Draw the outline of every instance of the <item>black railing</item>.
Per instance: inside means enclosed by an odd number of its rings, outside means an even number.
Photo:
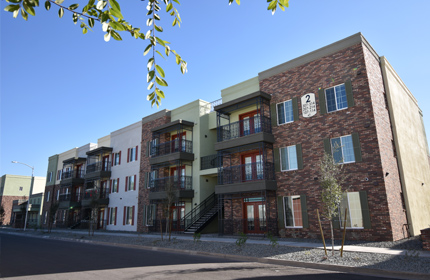
[[[175,139],[175,140],[162,143],[151,147],[151,156],[154,157],[165,155],[178,152],[183,152],[192,153],[193,151],[193,146],[192,141],[188,140],[180,139]]]
[[[82,197],[82,194],[78,193],[72,194],[73,193],[69,193],[65,194],[60,194],[59,197],[59,201],[66,201],[77,202],[81,201]]]
[[[219,159],[216,153],[215,155],[212,155],[201,157],[201,170],[216,168],[220,166]],[[222,165],[222,160],[221,163]]]
[[[182,220],[184,221],[185,226],[185,230],[186,230],[210,210],[216,205],[218,200],[218,199],[214,192],[212,195],[211,195],[203,201],[197,206],[192,209],[191,211],[186,214]]]
[[[218,172],[218,184],[221,185],[239,183],[250,181],[265,180],[275,180],[274,169],[274,164],[269,162],[255,162],[257,163],[244,164],[235,166],[225,167],[220,168]]]
[[[65,179],[73,178],[71,179],[78,178],[84,178],[84,174],[85,174],[83,170],[72,170],[70,171],[66,171],[62,173],[62,177],[63,181]]]
[[[261,116],[255,116],[248,119],[241,120],[237,122],[232,123],[218,127],[217,132],[217,141],[219,142],[237,138],[253,134],[262,132],[271,133],[271,119],[267,117]]]
[[[150,186],[150,191],[153,192],[167,191],[171,185],[172,190],[192,190],[192,176],[170,176],[172,177],[167,177],[161,178],[151,179]]]
[[[85,190],[84,195],[83,194],[84,199],[102,199],[107,198],[109,197],[109,193],[108,189],[104,189],[100,191],[101,190],[97,188],[95,189],[89,189]]]
[[[86,172],[88,174],[94,172],[107,171],[111,171],[111,162],[109,161],[104,161],[102,162],[98,162],[87,165]]]
[[[211,108],[210,107],[210,112],[214,111],[214,107],[222,104],[222,98],[211,102],[210,104]]]

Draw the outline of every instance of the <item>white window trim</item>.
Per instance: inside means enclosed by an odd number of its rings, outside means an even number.
[[[324,89],[324,94],[325,98],[326,108],[327,113],[331,113],[332,113],[344,110],[349,108],[348,106],[344,108],[340,109],[338,109],[338,105],[336,101],[335,105],[336,103],[336,110],[331,111],[329,112],[328,109],[327,99],[326,90],[333,88],[334,88],[341,85],[345,85],[345,83],[340,83],[342,84],[338,84],[334,86]],[[336,91],[335,92],[335,100],[337,100]],[[345,88],[345,94],[346,92],[346,86]]]
[[[280,160],[280,164],[281,172],[286,172],[298,170],[298,165],[297,168],[293,169],[287,169],[285,170],[281,168],[283,168],[282,163],[282,154],[281,150],[279,152]],[[283,147],[279,148],[282,149],[287,148],[288,150],[288,147],[296,146],[298,145],[292,145],[285,147]],[[288,161],[290,164],[290,154],[288,151]],[[296,148],[296,162],[297,160],[297,146]]]
[[[293,113],[293,120],[291,121],[280,124],[279,122],[278,105],[279,104],[284,104],[286,102],[291,101],[292,103],[292,99],[288,99],[290,100],[286,100],[282,102],[276,103],[276,114],[277,124],[278,126],[283,125],[290,124],[288,123],[293,123],[294,121],[294,110]],[[285,110],[284,112],[284,116],[286,119],[285,114]],[[285,109],[285,106],[284,107]]]
[[[285,228],[303,228],[303,226],[287,226],[286,223],[287,225],[286,215],[285,198],[289,198],[291,202],[291,205],[293,205],[292,202],[292,198],[296,198],[299,197],[300,199],[300,195],[293,195],[291,196],[284,196],[283,202],[284,212],[284,222]],[[294,209],[292,209],[292,214],[293,218],[292,219],[294,224]],[[302,224],[303,222],[303,216],[302,218]]]

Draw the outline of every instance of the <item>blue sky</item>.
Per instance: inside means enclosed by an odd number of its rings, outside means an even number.
[[[62,19],[58,18],[56,7],[46,12],[42,5],[36,11],[36,17],[30,16],[27,22],[20,18],[14,19],[11,14],[3,11],[7,3],[1,0],[1,114],[0,175],[7,174],[31,175],[31,170],[24,166],[10,163],[13,159],[35,166],[35,176],[45,176],[49,156],[92,142],[159,110],[146,102],[146,64],[148,57],[143,57],[143,51],[148,43],[123,34],[123,42],[112,41],[105,43],[100,26],[95,26],[94,31],[83,35],[79,26],[73,24],[70,14],[66,13]],[[266,9],[266,0],[241,1],[241,6],[228,5],[228,0],[212,1],[183,1],[179,9],[183,22],[180,28],[169,28],[171,21],[168,15],[163,15],[165,31],[162,38],[173,43],[171,48],[178,51],[188,63],[188,74],[182,75],[172,58],[160,62],[166,72],[169,87],[165,90],[166,96],[160,109],[172,109],[197,99],[212,101],[220,99],[220,90],[256,76],[262,71],[359,32],[363,34],[379,55],[385,56],[417,99],[423,112],[426,131],[430,134],[430,99],[426,85],[428,79],[430,60],[430,22],[428,16],[430,1],[426,0],[408,2],[395,0],[363,1],[328,0],[308,1],[290,0],[290,7],[285,12],[277,11],[273,16]],[[145,30],[146,5],[138,0],[121,1],[123,15],[130,23]],[[78,0],[65,0],[66,5],[86,2]]]

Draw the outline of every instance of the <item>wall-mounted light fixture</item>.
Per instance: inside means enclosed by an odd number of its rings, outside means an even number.
[[[386,172],[385,175],[386,178],[389,174],[389,172]]]

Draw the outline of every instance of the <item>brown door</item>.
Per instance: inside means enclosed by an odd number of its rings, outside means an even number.
[[[242,181],[248,181],[259,180],[263,179],[263,163],[262,156],[257,152],[253,152],[255,153],[251,153],[242,155]]]
[[[184,132],[182,133],[176,134],[172,136],[172,152],[174,152],[185,151],[185,144],[186,136],[186,132]]]
[[[109,169],[109,155],[105,156],[104,156],[102,160],[102,171],[108,171]]]
[[[256,133],[261,132],[261,126],[260,115],[257,109],[254,111],[250,112],[239,115],[240,125],[240,136],[244,136]]]
[[[257,201],[255,202],[244,202],[244,209],[245,227],[244,232],[247,233],[258,233],[258,234],[266,232],[266,209],[264,201]]]
[[[175,203],[171,208],[171,219],[172,231],[179,231],[184,230],[184,228],[182,222],[181,222],[185,215],[185,203],[183,202],[178,202],[180,203]]]

